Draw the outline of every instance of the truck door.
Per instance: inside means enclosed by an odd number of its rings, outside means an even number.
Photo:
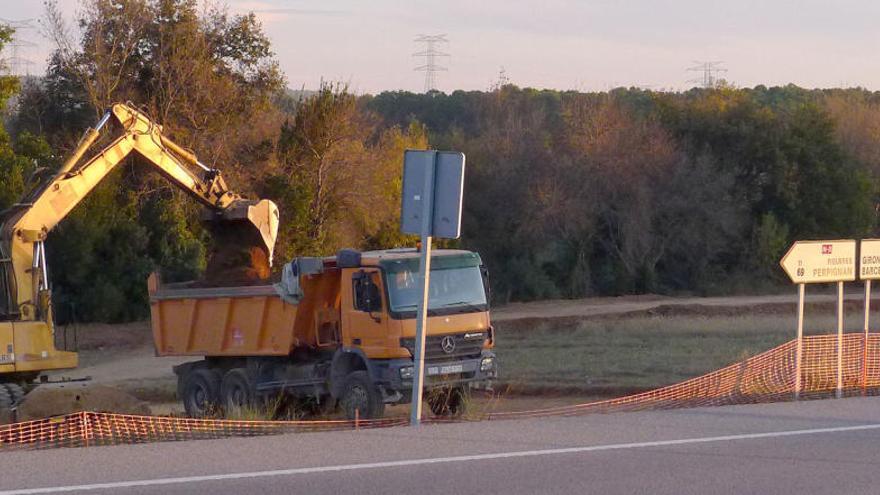
[[[380,273],[377,269],[363,269],[353,273],[351,282],[352,300],[352,307],[347,313],[348,334],[351,339],[351,345],[361,347],[368,357],[380,357],[385,349],[385,339],[387,332],[387,317]]]

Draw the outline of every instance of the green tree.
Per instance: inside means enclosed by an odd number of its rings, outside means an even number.
[[[298,104],[293,118],[282,126],[278,144],[278,172],[265,181],[265,195],[277,201],[284,215],[278,249],[282,260],[297,255],[326,255],[342,247],[375,246],[380,243],[401,241],[397,219],[400,200],[401,176],[401,161],[404,149],[427,147],[425,130],[418,124],[411,125],[405,130],[395,127],[380,129],[374,115],[359,106],[356,99],[343,84],[324,84],[316,94],[304,99]]]
[[[50,233],[47,243],[47,255],[54,292],[54,304],[60,319],[75,318],[79,320],[115,322],[146,318],[148,309],[145,281],[154,266],[149,253],[149,231],[136,222],[137,203],[135,194],[121,187],[122,176],[110,176],[103,187],[97,188],[78,206],[70,216]]]
[[[251,196],[264,175],[280,117],[270,102],[284,84],[267,39],[254,15],[231,15],[216,3],[202,9],[196,0],[82,0],[74,32],[53,1],[47,3],[46,29],[56,45],[46,76],[24,88],[18,114],[12,121],[19,140],[25,148],[28,133],[44,135],[61,154],[72,148],[87,125],[91,125],[115,101],[132,101],[162,125],[166,135],[197,152],[204,164],[221,169],[234,190]],[[134,155],[121,170],[108,177],[49,237],[53,281],[60,306],[76,307],[80,318],[121,320],[142,317],[147,310],[145,276],[158,265],[168,280],[194,278],[204,268],[207,238],[200,224],[198,206]],[[20,198],[23,178],[30,175],[29,162],[9,168],[16,178],[8,181],[11,197]],[[95,296],[83,287],[108,295],[98,307],[88,300]],[[117,131],[108,126],[108,137]],[[106,136],[93,150],[107,142]]]
[[[0,210],[7,208],[23,194],[24,188],[24,176],[28,165],[27,161],[16,155],[13,149],[10,137],[4,128],[0,128]],[[13,96],[19,87],[18,78],[11,76],[0,76],[0,111],[5,110],[9,98]],[[14,31],[11,27],[0,25],[0,51],[11,41]],[[0,69],[5,69],[4,65],[0,62]]]

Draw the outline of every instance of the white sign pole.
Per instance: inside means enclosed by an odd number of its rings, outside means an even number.
[[[797,330],[795,365],[795,400],[799,399],[802,387],[801,378],[802,374],[801,369],[803,346],[803,328],[804,310],[805,288],[805,284],[802,283],[798,285],[798,293]]]
[[[867,396],[867,391],[869,368],[870,320],[870,313],[872,282],[874,280],[880,280],[880,239],[864,239],[860,241],[859,260],[859,273],[860,277],[865,283],[864,323],[863,334],[862,372],[861,380],[862,394]]]
[[[429,167],[424,176],[424,187],[422,191],[421,240],[421,250],[419,274],[419,284],[421,296],[418,302],[416,321],[416,333],[414,345],[414,362],[411,410],[411,426],[418,426],[421,420],[424,376],[425,347],[428,303],[429,299],[429,292],[433,221],[434,185],[437,157],[436,151]]]
[[[838,282],[838,299],[837,332],[837,384],[836,397],[841,399],[843,392],[843,348],[843,332],[844,308],[843,304],[844,286],[844,282]]]
[[[869,324],[871,295],[871,280],[869,279],[865,281],[864,322],[863,348],[862,365],[862,375],[861,379],[862,395],[866,395],[867,381],[868,359]]]
[[[802,390],[803,330],[804,297],[804,283],[827,283],[836,282],[838,286],[838,341],[837,392],[838,397],[842,395],[843,376],[842,372],[843,282],[856,280],[856,242],[852,240],[814,240],[810,241],[796,241],[779,262],[791,281],[799,286],[798,316],[798,334],[796,346],[795,383],[795,399],[800,397]]]

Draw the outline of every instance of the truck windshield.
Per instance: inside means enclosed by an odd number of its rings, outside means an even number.
[[[429,315],[440,315],[487,311],[486,294],[479,265],[480,261],[476,254],[470,253],[469,255],[432,257],[428,311]],[[386,283],[388,290],[389,306],[392,313],[408,317],[415,314],[420,296],[418,284],[418,259],[391,260],[383,264],[386,274]]]

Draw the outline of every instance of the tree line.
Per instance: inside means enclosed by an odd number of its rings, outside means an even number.
[[[0,132],[0,210],[9,206],[57,167],[82,134],[115,101],[130,101],[162,124],[170,138],[196,151],[203,162],[221,170],[237,193],[276,200],[283,216],[276,258],[280,263],[297,255],[328,255],[343,247],[372,248],[412,245],[415,239],[400,234],[398,221],[403,150],[410,148],[456,149],[467,155],[462,239],[449,244],[479,251],[491,273],[494,302],[640,293],[718,294],[768,290],[782,282],[777,260],[794,238],[863,237],[876,234],[880,164],[880,94],[860,89],[806,90],[795,86],[742,88],[727,86],[678,92],[657,92],[632,88],[593,93],[520,88],[509,84],[482,91],[418,94],[400,91],[356,96],[343,84],[328,82],[312,93],[290,91],[260,24],[253,15],[231,15],[221,7],[200,8],[196,0],[83,0],[77,19],[70,24],[50,1],[44,23],[55,46],[46,74],[32,78],[0,77],[4,127]],[[196,278],[204,268],[211,238],[199,222],[199,207],[133,157],[90,195],[50,236],[47,248],[59,317],[117,322],[147,315],[145,278],[158,268],[169,281]],[[0,45],[9,42],[12,30],[2,28]]]
[[[723,86],[672,93],[623,88],[601,93],[524,89],[506,85],[493,91],[419,95],[403,92],[389,92],[365,98],[366,107],[381,114],[390,125],[415,120],[427,126],[432,146],[462,150],[468,154],[464,234],[464,244],[478,249],[490,263],[499,301],[654,292],[708,294],[765,291],[783,282],[777,262],[793,239],[863,237],[876,233],[880,163],[880,94],[860,89],[805,90],[796,86],[741,88]]]

